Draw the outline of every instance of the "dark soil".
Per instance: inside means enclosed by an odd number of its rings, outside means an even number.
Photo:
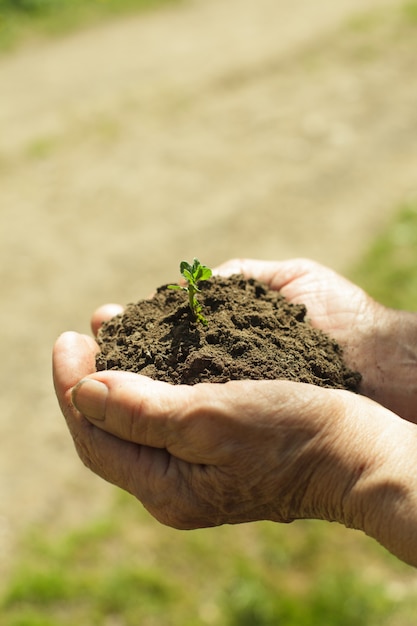
[[[194,320],[188,305],[187,293],[168,289],[166,285],[159,288],[153,298],[127,305],[124,313],[103,324],[98,336],[100,350],[96,360],[97,370],[112,369],[131,371],[174,384],[194,384],[200,382],[223,382],[240,379],[285,379],[309,383],[325,387],[342,388],[355,391],[360,381],[360,374],[350,371],[344,363],[340,346],[330,338],[310,325],[306,318],[306,306],[288,303],[279,293],[252,279],[247,280],[239,275],[228,278],[214,277],[202,283],[199,299],[208,322],[207,326]]]

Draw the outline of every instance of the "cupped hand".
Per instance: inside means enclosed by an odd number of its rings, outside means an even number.
[[[310,260],[298,259],[279,261],[262,261],[247,259],[234,259],[220,266],[217,271],[222,274],[240,273],[247,277],[253,277],[266,283],[273,289],[279,290],[290,302],[306,304],[307,317],[313,325],[333,337],[343,348],[345,361],[350,368],[361,373],[362,379],[359,389],[360,393],[371,398],[407,420],[417,423],[417,349],[417,316],[413,313],[390,309],[375,301],[359,287],[330,269]]]
[[[334,338],[343,347],[345,360],[351,369],[359,371],[362,376],[359,391],[409,421],[417,423],[417,317],[415,313],[387,308],[374,300],[360,288],[330,269],[308,259],[297,259],[274,262],[245,259],[234,259],[220,266],[217,271],[222,274],[240,273],[247,277],[253,277],[266,283],[273,289],[279,290],[290,302],[306,304],[307,316],[312,324]]]
[[[235,381],[225,384],[171,385],[131,373],[110,371],[94,373],[95,342],[88,337],[66,332],[57,340],[54,351],[54,376],[56,392],[81,459],[95,473],[135,495],[154,516],[164,523],[179,528],[192,528],[265,519],[285,522],[308,517],[344,522],[349,510],[349,494],[358,476],[370,461],[369,451],[361,447],[364,426],[359,416],[367,400],[353,394],[284,381]]]
[[[307,308],[307,316],[312,325],[333,337],[343,348],[345,361],[350,368],[361,373],[362,379],[359,389],[360,393],[376,401],[409,421],[417,422],[417,348],[417,316],[413,313],[390,309],[376,302],[359,287],[332,270],[306,258],[281,261],[262,261],[250,259],[233,259],[221,265],[214,272],[218,274],[227,275],[236,273],[255,278],[269,285],[271,289],[279,290],[291,303],[304,303]],[[95,333],[101,323],[123,308],[117,305],[109,305],[98,310],[93,317],[92,326]]]
[[[305,518],[335,521],[366,532],[407,562],[417,565],[417,543],[415,539],[415,521],[417,517],[415,458],[416,428],[367,398],[344,391],[285,381],[234,381],[226,384],[172,385],[127,372],[107,371],[93,373],[96,344],[89,337],[66,332],[56,342],[54,352],[54,376],[56,392],[81,459],[95,473],[137,497],[156,519],[175,528],[188,529],[261,520],[284,522]]]
[[[415,427],[368,399],[355,394],[284,381],[235,381],[221,385],[174,386],[125,372],[95,372],[95,357],[98,347],[93,338],[75,333],[64,333],[54,345],[53,366],[56,394],[81,459],[95,473],[135,495],[155,517],[164,523],[179,528],[191,528],[264,519],[286,522],[305,517],[340,521],[346,525],[364,530],[406,561],[417,565],[417,547],[414,534],[417,504],[414,492],[406,486],[415,484]],[[330,270],[310,261],[300,260],[277,262],[233,260],[217,269],[222,274],[240,273],[259,279],[278,289],[292,302],[306,304],[311,322],[337,339],[344,347],[349,364],[365,373],[364,394],[372,376],[373,347],[378,341],[377,323],[378,307],[364,292]],[[97,310],[92,319],[92,327],[95,334],[102,322],[123,310],[119,305],[108,305]],[[404,386],[392,383],[389,387],[385,405],[399,403]],[[382,514],[388,505],[391,512],[392,521]],[[405,328],[413,328],[414,316]],[[377,386],[375,396],[383,394]],[[397,396],[390,391],[398,386]]]

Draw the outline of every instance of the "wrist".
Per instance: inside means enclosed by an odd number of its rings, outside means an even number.
[[[363,451],[368,453],[361,459],[356,459],[357,466],[356,471],[357,478],[352,483],[352,488],[345,494],[342,510],[343,523],[348,527],[360,530],[376,540],[397,557],[413,566],[417,566],[417,465],[416,461],[417,439],[417,427],[377,405],[373,405],[362,419],[366,420],[363,435]]]
[[[365,341],[369,344],[365,347],[368,362],[363,367],[363,378],[360,390],[363,394],[371,398],[406,419],[417,422],[417,314],[409,312],[394,310],[375,304],[373,330],[371,336]]]

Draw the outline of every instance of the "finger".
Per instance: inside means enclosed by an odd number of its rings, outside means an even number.
[[[299,258],[281,261],[267,261],[252,259],[238,258],[227,261],[216,268],[213,273],[222,276],[229,276],[233,274],[241,274],[246,278],[253,278],[269,285],[271,289],[278,290],[284,289],[286,285],[298,278],[311,272],[321,267],[316,263],[307,259]]]
[[[91,326],[93,334],[96,336],[101,325],[113,317],[119,314],[123,313],[124,309],[121,305],[113,303],[107,304],[100,307],[94,312],[91,321]]]
[[[179,453],[178,439],[179,419],[186,421],[187,414],[193,407],[194,388],[189,386],[175,386],[133,373],[118,371],[102,371],[83,379],[72,390],[72,402],[83,415],[98,427],[124,440],[156,448],[164,448],[175,454]],[[200,458],[195,456],[186,460],[200,462]]]
[[[231,449],[237,447],[236,432],[243,441],[243,432],[237,422],[252,424],[260,411],[257,397],[250,399],[252,387],[250,383],[240,384],[236,381],[224,384],[173,385],[128,372],[112,371],[102,371],[84,379],[72,390],[73,403],[83,415],[98,427],[124,440],[155,448],[165,449],[174,457],[192,464],[221,465],[230,461]],[[263,381],[257,381],[259,391]]]
[[[73,391],[74,405],[85,415],[91,416],[90,431],[79,434],[90,467],[99,474],[136,495],[157,519],[178,528],[189,528],[220,523],[263,518],[262,506],[270,507],[270,491],[267,487],[258,514],[246,496],[250,478],[257,487],[277,466],[290,467],[295,456],[313,440],[327,441],[327,430],[337,418],[336,393],[309,385],[284,381],[235,381],[224,384],[202,384],[191,387],[171,385],[126,372],[100,372],[83,380]],[[240,486],[241,495],[234,496],[239,480],[243,480],[245,487]],[[332,416],[332,420],[322,419],[322,414]],[[292,517],[286,514],[282,518],[287,520]]]
[[[68,395],[71,389],[79,380],[95,371],[95,356],[98,350],[97,344],[91,337],[73,332],[66,332],[61,335],[55,343],[53,350],[53,375],[55,390],[61,406],[69,401]]]
[[[255,431],[260,434],[265,424],[268,429],[271,424],[271,412],[287,411],[288,405],[294,410],[304,410],[306,403],[311,407],[320,392],[310,385],[285,381],[234,381],[224,384],[172,385],[127,372],[103,371],[83,379],[73,390],[73,402],[80,412],[95,425],[121,439],[156,448],[165,448],[175,457],[194,464],[219,465],[227,464],[239,448],[251,448]]]
[[[54,384],[59,402],[80,457],[86,466],[103,478],[133,493],[137,488],[129,482],[132,475],[132,468],[136,466],[140,458],[139,469],[143,469],[146,474],[151,474],[156,478],[164,473],[168,460],[168,454],[163,451],[150,451],[142,450],[136,445],[121,440],[94,426],[83,417],[74,405],[71,398],[71,390],[80,380],[95,370],[95,356],[97,349],[97,345],[93,339],[88,336],[71,332],[67,332],[60,336],[54,345],[53,356],[53,366]]]

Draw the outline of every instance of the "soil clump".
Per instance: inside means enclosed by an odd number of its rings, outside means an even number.
[[[230,380],[249,379],[285,379],[313,384],[324,387],[357,390],[361,377],[359,373],[351,371],[345,364],[341,347],[332,339],[309,323],[305,305],[290,303],[278,292],[255,280],[236,275],[229,277],[214,277],[201,283],[199,299],[208,322],[206,326],[194,320],[185,293],[168,289],[167,285],[159,287],[153,298],[128,305],[123,313],[103,324],[98,335],[99,352],[96,359],[97,370],[111,369],[130,371],[175,384],[195,384],[201,382],[223,383]]]

